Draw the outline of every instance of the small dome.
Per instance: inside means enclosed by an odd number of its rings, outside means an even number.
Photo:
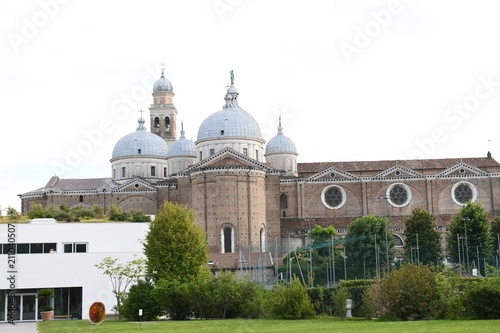
[[[112,159],[124,157],[152,156],[166,158],[169,149],[167,143],[160,137],[147,131],[144,125],[145,120],[141,117],[138,121],[139,125],[136,131],[121,138],[115,145],[112,154]]]
[[[281,121],[281,117],[280,117],[277,135],[271,139],[269,141],[266,146],[265,151],[265,155],[278,154],[293,154],[297,155],[296,147],[293,141],[282,133]]]
[[[196,157],[196,147],[191,140],[185,138],[185,132],[182,125],[180,138],[173,143],[170,147],[168,152],[167,157]]]
[[[173,92],[173,87],[171,83],[168,79],[165,78],[164,74],[164,70],[162,70],[161,77],[155,83],[153,87],[153,91],[154,93],[159,92]]]
[[[226,105],[224,105],[223,109],[211,115],[205,119],[199,128],[197,140],[225,137],[241,137],[262,140],[262,136],[260,127],[252,115],[238,106],[237,102],[238,92],[234,86],[230,86],[225,97]]]

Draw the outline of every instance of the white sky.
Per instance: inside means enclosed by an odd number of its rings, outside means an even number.
[[[188,137],[195,141],[199,125],[209,115],[221,109],[231,68],[235,73],[235,85],[240,92],[239,105],[256,118],[267,141],[276,133],[278,115],[282,116],[284,133],[295,142],[302,162],[464,157],[484,157],[489,149],[496,158],[500,153],[500,135],[498,130],[500,102],[499,1],[351,1],[281,1],[247,0],[159,1],[0,0],[0,107],[2,152],[0,162],[0,206],[21,208],[18,194],[42,187],[54,173],[63,178],[110,177],[110,154],[116,141],[136,128],[139,108],[147,111],[152,101],[150,93],[154,82],[160,75],[160,64],[165,62],[166,76],[174,85],[175,103]],[[71,153],[80,150],[81,160]],[[85,132],[93,134],[91,143]]]

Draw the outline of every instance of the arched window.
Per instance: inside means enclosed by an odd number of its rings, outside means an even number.
[[[259,240],[260,246],[260,252],[265,252],[265,228],[263,227],[261,227],[260,232],[260,236]]]
[[[224,226],[221,231],[221,241],[222,253],[233,253],[234,251],[234,229],[230,226]]]
[[[399,235],[395,234],[393,234],[394,238],[396,241],[396,245],[394,246],[399,247],[405,246],[404,245],[404,243],[402,239]]]
[[[280,208],[283,209],[287,209],[288,207],[287,199],[287,195],[285,194],[281,194],[280,197]]]
[[[170,129],[170,119],[169,117],[165,117],[164,122],[165,123],[165,127],[167,130]]]
[[[81,194],[79,197],[79,202],[83,202],[83,197]]]
[[[160,121],[158,117],[155,117],[154,120],[154,128],[159,128],[160,126]]]

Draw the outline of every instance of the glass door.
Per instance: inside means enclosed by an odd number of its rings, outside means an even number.
[[[35,320],[37,319],[36,312],[36,295],[32,294],[29,295],[21,295],[22,299],[22,305],[21,320]]]

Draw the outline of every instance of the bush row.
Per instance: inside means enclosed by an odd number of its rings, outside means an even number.
[[[103,206],[95,205],[89,208],[78,206],[71,208],[61,204],[57,210],[54,205],[50,205],[45,209],[42,204],[33,204],[28,213],[28,217],[31,219],[40,218],[53,218],[58,221],[77,222],[81,220],[102,219],[107,217],[112,221],[144,222],[149,222],[151,221],[150,217],[145,215],[141,209],[135,209],[123,212],[121,208],[115,205],[111,205],[109,208],[108,216],[104,215]]]
[[[282,284],[275,285],[272,290],[267,290],[254,282],[239,279],[233,274],[225,273],[189,283],[162,280],[155,286],[149,281],[140,281],[131,288],[122,308],[124,317],[129,320],[138,320],[138,309],[144,309],[142,320],[152,320],[163,314],[177,320],[192,318],[265,318],[302,319],[321,315],[345,317],[347,311],[345,305],[348,298],[352,299],[352,313],[353,317],[380,318],[403,320],[434,319],[500,319],[500,277],[481,278],[461,277],[450,271],[437,272],[433,267],[426,266],[404,265],[380,280],[341,281],[335,288],[306,288],[296,277],[286,286]]]

